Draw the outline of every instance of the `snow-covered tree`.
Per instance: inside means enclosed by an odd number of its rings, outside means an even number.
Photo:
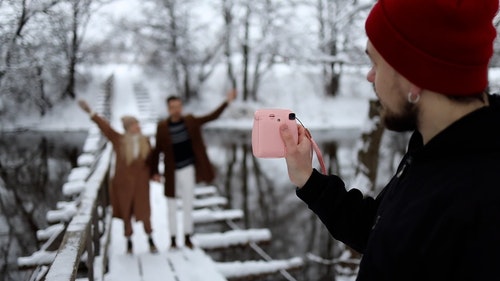
[[[37,1],[25,0],[19,1],[7,0],[0,3],[1,18],[0,41],[0,114],[7,118],[25,111],[38,110],[42,116],[57,102],[64,96],[75,98],[75,86],[76,66],[80,59],[79,47],[83,39],[84,28],[92,12],[91,5],[102,0],[53,0]]]
[[[174,94],[178,95],[187,101],[198,96],[200,87],[213,71],[223,54],[223,47],[224,41],[220,32],[223,22],[216,19],[211,13],[212,9],[197,1],[165,0],[147,0],[142,7],[142,16],[134,19],[126,19],[121,23],[124,30],[130,32],[133,40],[126,45],[136,52],[136,61],[158,69],[164,73],[165,78],[174,89],[168,90],[168,94]]]

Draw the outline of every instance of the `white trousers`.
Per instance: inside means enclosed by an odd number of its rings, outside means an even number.
[[[182,201],[183,229],[184,234],[192,234],[194,229],[192,213],[193,211],[194,191],[195,185],[195,172],[194,165],[190,165],[175,171],[175,187],[176,197],[180,197]],[[177,205],[176,198],[167,197],[168,217],[170,236],[177,236]]]

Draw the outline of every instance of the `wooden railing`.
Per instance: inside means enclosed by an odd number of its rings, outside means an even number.
[[[102,135],[96,126],[88,130],[89,134],[84,144],[83,153],[78,159],[79,167],[74,168],[68,177],[68,184],[74,183],[72,188],[79,186],[76,191],[64,192],[70,201],[62,202],[62,205],[75,206],[77,211],[57,210],[53,212],[59,212],[59,217],[71,216],[71,219],[54,219],[64,226],[63,230],[58,230],[41,248],[38,252],[38,256],[49,256],[41,259],[36,259],[37,253],[31,256],[18,259],[27,267],[35,267],[30,280],[37,281],[71,281],[84,275],[91,281],[97,279],[102,280],[107,268],[107,247],[109,240],[112,213],[109,203],[108,186],[111,160],[113,151],[111,145]],[[96,112],[109,119],[111,115],[111,99],[113,95],[113,74],[103,84],[102,93],[98,98]],[[77,170],[79,175],[72,183],[72,173]]]
[[[81,201],[78,211],[67,226],[64,236],[56,256],[44,280],[56,281],[60,280],[62,281],[75,280],[79,269],[82,255],[86,252],[86,260],[87,276],[90,281],[93,281],[95,274],[99,275],[104,274],[104,270],[100,273],[94,273],[94,268],[95,256],[103,256],[101,268],[105,269],[107,265],[106,253],[102,253],[101,244],[106,244],[109,240],[108,222],[110,214],[108,206],[107,194],[108,186],[108,178],[112,148],[109,143],[101,154],[100,158],[94,172],[87,181],[85,188],[81,195]]]

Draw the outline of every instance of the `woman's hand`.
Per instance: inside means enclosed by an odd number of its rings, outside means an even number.
[[[307,135],[306,129],[302,126],[298,125],[298,143],[295,142],[290,130],[286,124],[280,125],[280,133],[285,145],[286,151],[286,155],[285,157],[287,165],[289,177],[292,182],[293,183],[300,188],[305,185],[305,184],[311,175],[313,170],[312,165],[312,144]]]
[[[152,175],[151,179],[156,182],[159,182],[160,183],[162,178],[160,174],[156,174]]]
[[[90,114],[92,111],[90,107],[86,101],[82,99],[81,99],[78,101],[78,105],[86,112]]]

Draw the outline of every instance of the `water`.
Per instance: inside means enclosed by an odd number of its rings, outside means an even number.
[[[255,159],[252,155],[249,131],[206,129],[205,136],[211,159],[217,170],[217,185],[223,195],[229,199],[230,208],[240,209],[244,211],[244,219],[237,224],[242,228],[268,228],[272,234],[272,241],[261,247],[274,259],[287,259],[298,256],[305,259],[306,267],[290,272],[297,280],[334,280],[339,267],[327,266],[308,260],[306,255],[311,254],[327,259],[338,257],[342,246],[330,237],[326,229],[301,200],[296,197],[294,188],[289,182],[284,159]],[[48,227],[45,216],[48,210],[54,209],[58,201],[62,200],[61,187],[70,171],[75,166],[86,136],[86,132],[56,133],[26,133],[4,134],[0,137],[0,255],[5,258],[0,259],[0,281],[27,280],[30,270],[19,270],[16,265],[16,257],[29,255],[40,247],[36,239],[36,230]],[[312,132],[324,155],[326,163],[332,170],[348,179],[352,174],[355,140],[360,136],[358,131],[339,130],[335,131]],[[262,258],[248,248],[242,248],[208,253],[216,260],[223,261],[246,260],[258,260]],[[217,231],[224,231],[227,226],[212,225],[197,227],[196,232]],[[281,275],[272,275],[258,280],[286,280]]]
[[[57,202],[63,199],[61,187],[66,181],[67,176],[75,165],[86,137],[87,132],[22,132],[20,133],[1,133],[0,138],[0,257],[0,280],[7,281],[29,280],[30,269],[17,269],[17,257],[29,255],[41,247],[36,238],[36,231],[48,227],[45,217],[48,210],[55,209]]]

